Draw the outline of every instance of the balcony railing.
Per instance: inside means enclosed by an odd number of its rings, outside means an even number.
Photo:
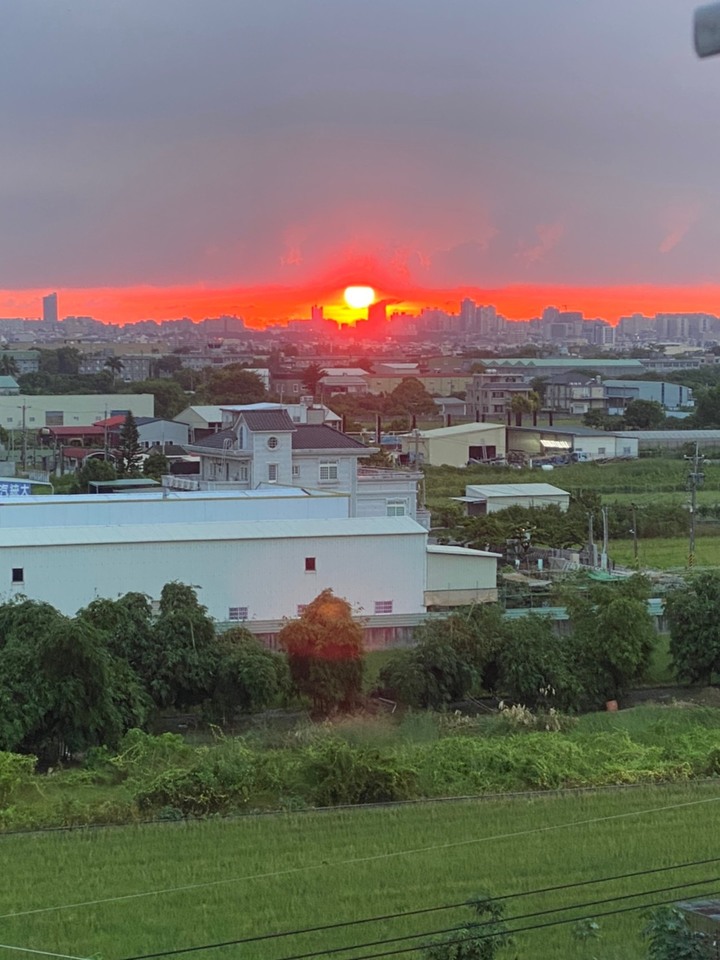
[[[411,468],[386,469],[382,468],[374,468],[359,466],[357,475],[359,480],[366,479],[370,479],[394,481],[420,480],[423,476],[422,472],[416,470]]]

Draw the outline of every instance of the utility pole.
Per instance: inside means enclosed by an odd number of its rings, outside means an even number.
[[[603,528],[603,545],[601,557],[601,568],[606,571],[608,567],[608,508],[604,505],[601,509]]]
[[[632,518],[633,551],[634,561],[635,568],[638,568],[638,542],[637,517],[636,504],[631,502]]]
[[[696,527],[697,493],[698,488],[702,486],[704,482],[704,474],[700,469],[704,460],[699,453],[699,445],[696,441],[694,455],[685,457],[691,464],[691,471],[688,475],[688,488],[690,492],[690,517],[689,542],[688,567],[692,568],[695,563],[695,541]]]
[[[591,565],[593,569],[597,569],[597,550],[594,541],[594,521],[592,511],[588,515],[588,543]]]
[[[24,470],[27,462],[27,445],[26,422],[26,406],[24,403],[21,408],[22,410],[22,464]]]

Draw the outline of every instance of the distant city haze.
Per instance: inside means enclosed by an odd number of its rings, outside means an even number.
[[[0,316],[39,316],[42,297],[56,290],[62,315],[89,315],[117,323],[146,318],[238,314],[254,324],[309,315],[313,303],[344,320],[341,291],[349,284],[369,284],[389,305],[388,312],[433,306],[455,311],[463,296],[494,305],[510,319],[537,316],[548,303],[608,319],[636,312],[720,312],[720,62],[695,59],[690,38],[694,2],[687,0],[610,0],[592,5],[571,0],[302,0],[244,3],[228,0],[124,0],[120,2],[23,0],[3,11],[0,120]]]

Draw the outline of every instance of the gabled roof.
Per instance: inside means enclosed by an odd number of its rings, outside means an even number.
[[[278,432],[290,432],[295,429],[295,425],[285,409],[277,410],[251,410],[242,411],[241,415],[249,430],[253,432],[263,432],[267,431]]]
[[[369,449],[365,445],[353,438],[329,426],[321,424],[296,424],[292,439],[292,450],[306,450],[323,449],[327,450],[350,449],[370,453]]]

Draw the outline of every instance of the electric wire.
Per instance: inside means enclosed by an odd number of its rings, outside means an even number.
[[[646,903],[628,907],[624,907],[580,917],[573,917],[512,929],[506,932],[511,936],[517,934],[590,920],[653,908],[676,903],[677,898],[672,898]],[[427,942],[422,944],[369,954],[356,955],[345,960],[376,960],[386,957],[415,952],[437,945],[437,942]],[[443,945],[458,944],[479,940],[486,940],[499,935],[495,932],[440,941]],[[322,950],[310,955],[302,955],[303,960],[310,956],[317,958],[325,956],[327,951]],[[705,896],[718,896],[717,889],[703,892]],[[282,958],[282,960],[301,960],[301,954]],[[360,944],[356,949],[363,949]]]
[[[89,960],[89,958],[84,958],[71,955],[62,954],[43,950],[24,947],[14,945],[0,944],[0,949],[37,955],[55,958],[61,958],[61,960]]]
[[[154,960],[161,957],[174,956],[211,949],[303,935],[367,923],[407,917],[439,910],[472,906],[473,901],[467,899],[459,903],[404,912],[382,916],[275,933],[253,936],[121,958],[124,960]],[[617,902],[655,894],[720,882],[720,876],[716,876],[662,887],[540,910],[508,917],[502,920],[507,923]],[[494,897],[492,902],[498,902],[595,884],[682,868],[675,866],[646,871],[639,871],[614,877],[561,885]],[[438,929],[371,941],[361,944],[329,949],[322,952],[329,955],[362,948],[447,933],[457,929],[456,925],[448,928]],[[291,960],[306,960],[317,955],[316,950],[293,958]],[[494,920],[472,924],[477,929],[490,925]],[[716,863],[720,858],[713,858]]]
[[[4,920],[84,907],[131,901],[150,897],[190,891],[241,882],[295,875],[308,870],[326,870],[330,867],[349,866],[386,860],[419,854],[552,832],[569,828],[609,822],[706,804],[720,802],[720,795],[702,799],[598,817],[569,821],[484,837],[478,837],[415,848],[386,852],[341,860],[319,862],[262,873],[202,882],[116,896],[29,909],[0,915],[0,920]]]

